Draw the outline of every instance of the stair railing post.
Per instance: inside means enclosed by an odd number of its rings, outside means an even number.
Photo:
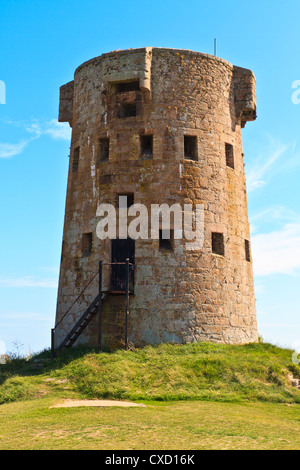
[[[102,345],[101,338],[102,334],[101,327],[101,310],[102,304],[101,306],[102,288],[102,261],[100,261],[99,264],[99,291],[98,296],[99,294],[98,311],[98,350],[101,351]]]
[[[129,258],[127,258],[126,261],[126,306],[125,325],[125,348],[127,351],[128,347],[128,324],[129,304],[129,290],[130,286],[129,281]]]

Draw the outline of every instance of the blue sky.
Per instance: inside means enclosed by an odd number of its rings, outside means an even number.
[[[214,54],[214,38],[217,38],[217,55],[236,65],[254,70],[257,81],[258,118],[255,123],[247,123],[243,136],[247,178],[249,213],[251,224],[259,332],[268,342],[300,348],[300,305],[298,292],[300,284],[300,144],[299,139],[300,105],[292,102],[293,83],[300,78],[299,54],[300,34],[299,22],[300,4],[296,1],[219,1],[154,1],[144,4],[138,1],[52,0],[0,0],[0,80],[6,84],[6,104],[0,104],[0,212],[1,218],[0,247],[0,352],[13,350],[16,339],[23,344],[22,352],[37,351],[50,346],[50,330],[54,324],[67,177],[70,131],[67,125],[57,123],[59,87],[72,79],[75,68],[84,61],[112,50],[149,46],[183,48]]]

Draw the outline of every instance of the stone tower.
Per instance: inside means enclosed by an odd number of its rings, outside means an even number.
[[[55,345],[59,345],[98,293],[97,271],[99,262],[124,261],[127,256],[134,264],[128,322],[128,339],[137,346],[167,342],[178,343],[208,341],[235,344],[254,342],[258,340],[243,153],[241,131],[246,122],[256,120],[256,87],[253,73],[214,56],[192,51],[160,48],[142,48],[107,53],[86,62],[76,69],[74,80],[60,88],[59,122],[70,122],[72,134],[56,320]],[[118,197],[126,194],[128,206],[138,203],[150,208],[151,204],[183,204],[202,205],[204,212],[204,242],[201,249],[187,250],[185,238],[177,239],[171,228],[169,239],[164,240],[162,226],[159,239],[100,240],[95,232],[99,219],[96,213],[100,203],[113,204],[118,214]],[[124,342],[124,319],[125,297],[113,291],[115,268],[104,264],[102,284],[107,292],[103,301],[101,325],[102,344],[107,348],[121,347]],[[97,342],[98,319],[96,315],[76,341],[93,344]]]

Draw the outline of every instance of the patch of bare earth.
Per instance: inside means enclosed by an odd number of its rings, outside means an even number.
[[[138,404],[133,402],[129,402],[112,400],[74,400],[68,399],[61,403],[52,406],[49,408],[60,408],[83,407],[145,407],[145,404]]]

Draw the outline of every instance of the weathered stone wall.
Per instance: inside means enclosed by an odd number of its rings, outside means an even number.
[[[205,237],[203,249],[192,251],[186,249],[186,240],[174,240],[174,251],[159,251],[159,240],[135,240],[135,294],[130,296],[129,341],[138,346],[149,343],[207,341],[234,343],[257,341],[257,333],[252,261],[247,261],[245,253],[245,240],[250,241],[241,129],[246,121],[256,119],[255,79],[251,71],[233,66],[222,59],[192,51],[152,48],[135,50],[116,51],[88,61],[76,70],[74,80],[61,93],[60,119],[70,122],[73,128],[67,193],[62,255],[56,319],[57,323],[97,271],[99,260],[110,262],[110,240],[100,241],[96,235],[96,209],[100,203],[116,204],[118,194],[134,192],[134,202],[144,204],[150,209],[151,204],[204,204]],[[102,335],[104,344],[110,346],[121,346],[124,327],[125,309],[125,297],[108,296],[103,305]],[[57,346],[87,305],[97,294],[97,277],[55,331]],[[184,135],[197,137],[197,161],[184,158]],[[140,158],[140,135],[153,135],[153,158]],[[212,232],[224,234],[225,255],[212,253]],[[97,336],[97,320],[95,319],[78,341],[95,343]],[[116,93],[116,86],[120,81],[139,81],[139,90]],[[103,162],[99,157],[99,138],[109,138],[109,160]],[[84,233],[93,233],[91,254],[82,254],[82,237]],[[136,116],[118,117],[121,108],[132,102],[136,103]],[[234,165],[226,163],[225,143],[233,145]],[[109,284],[109,268],[104,267],[103,279],[106,288]],[[77,147],[80,147],[78,165],[74,161]]]

